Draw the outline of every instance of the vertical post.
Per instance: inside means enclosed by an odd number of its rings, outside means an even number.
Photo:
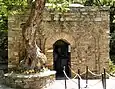
[[[66,74],[65,77],[65,89],[67,89],[66,77]],[[64,67],[64,72],[65,70],[65,65]]]
[[[104,67],[104,89],[106,89],[106,72]]]
[[[86,89],[88,86],[88,66],[86,66]]]
[[[103,89],[106,89],[106,72],[104,67],[104,73],[102,75],[102,81]]]
[[[80,89],[80,79],[78,75],[78,89]],[[80,76],[80,69],[78,69],[78,73]]]
[[[104,89],[104,74],[102,72],[102,83],[103,89]]]

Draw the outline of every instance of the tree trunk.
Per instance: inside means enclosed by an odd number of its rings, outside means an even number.
[[[23,66],[25,66],[27,68],[32,69],[36,68],[41,69],[41,68],[45,62],[46,60],[46,58],[44,54],[39,52],[41,51],[40,50],[36,43],[36,31],[39,30],[41,21],[42,21],[42,13],[45,6],[45,0],[35,0],[35,2],[31,9],[31,12],[29,17],[25,25],[22,30],[23,39],[24,39],[25,48],[26,52],[25,57],[23,61]],[[42,57],[42,61],[41,59]]]

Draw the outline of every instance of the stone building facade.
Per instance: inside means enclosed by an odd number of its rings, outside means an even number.
[[[57,12],[53,12],[49,10],[45,10],[43,16],[43,20],[41,25],[41,29],[38,30],[37,35],[37,44],[45,54],[47,56],[48,60],[48,64],[50,64],[53,68],[54,66],[54,57],[55,53],[54,53],[56,42],[60,41],[61,45],[61,42],[67,44],[67,48],[69,55],[69,64],[72,70],[74,70],[76,73],[78,68],[80,68],[80,71],[83,72],[85,71],[85,67],[88,66],[90,70],[96,73],[100,73],[103,72],[103,68],[104,66],[107,70],[108,69],[109,57],[109,9],[106,7],[72,7],[71,6],[70,11],[63,13]],[[8,49],[9,64],[18,64],[19,62],[19,56],[22,55],[21,50],[23,50],[22,35],[22,31],[21,24],[25,23],[29,15],[28,12],[23,15],[22,14],[13,16],[9,16],[9,20],[8,43]]]

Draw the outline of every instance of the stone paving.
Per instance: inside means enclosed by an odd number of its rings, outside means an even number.
[[[85,80],[81,80],[81,89],[104,89],[103,88],[101,80],[97,79],[99,80],[88,80],[88,86],[89,87],[85,88],[86,86],[86,81]],[[50,86],[44,89],[65,89],[65,85],[64,87],[65,83],[65,81],[63,80],[54,80],[56,81],[52,82],[53,83],[47,86]],[[79,80],[76,79],[72,79],[74,80],[67,80],[67,89],[78,89],[78,86],[77,81]],[[115,78],[109,78],[111,79],[107,79],[106,83],[107,81],[107,88],[105,89],[115,89]],[[13,89],[15,88],[10,88],[4,85],[0,85],[0,89]]]
[[[86,81],[84,80],[81,81],[81,89],[104,89],[103,88],[101,80],[97,79],[99,80],[88,80],[88,87],[86,88]],[[64,87],[65,83],[65,81],[63,80],[56,80],[56,82],[55,80],[53,84],[52,84],[47,88],[44,89],[65,89],[65,85]],[[78,89],[78,85],[77,81],[79,80],[75,79],[74,80],[70,81],[72,80],[67,80],[67,89]],[[107,81],[107,85],[106,89],[115,89],[115,79],[113,78],[111,79],[107,79],[107,80],[106,83]]]

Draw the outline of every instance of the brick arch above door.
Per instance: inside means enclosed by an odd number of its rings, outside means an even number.
[[[62,40],[69,43],[71,46],[71,47],[75,47],[75,41],[73,36],[69,34],[65,33],[61,33],[63,32],[59,33],[53,34],[47,38],[45,45],[45,51],[46,51],[53,48],[53,44],[58,40]]]

